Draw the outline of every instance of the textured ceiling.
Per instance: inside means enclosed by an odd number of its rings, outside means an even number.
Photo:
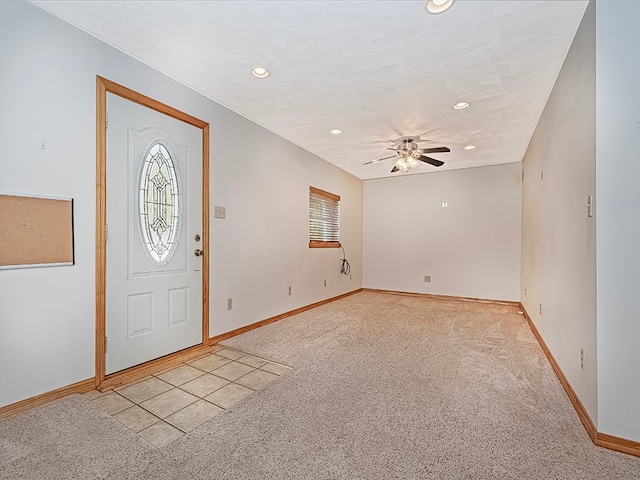
[[[421,135],[420,147],[449,146],[452,152],[432,155],[446,162],[439,170],[518,162],[523,156],[588,2],[580,0],[507,1],[458,0],[446,14],[430,15],[424,11],[425,1],[57,1],[34,1],[43,8],[223,104],[298,145],[362,179],[388,176],[394,160],[363,166],[364,162],[394,154],[385,149],[401,136]],[[272,76],[261,81],[248,73],[255,64],[269,68]],[[455,111],[450,106],[462,100],[472,103],[467,110]],[[433,166],[422,164],[409,175],[436,170]],[[328,132],[335,127],[345,132],[337,137]],[[465,152],[464,145],[475,144],[477,149]]]

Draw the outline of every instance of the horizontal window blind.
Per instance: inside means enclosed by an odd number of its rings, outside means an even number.
[[[309,197],[309,236],[310,242],[339,242],[340,238],[340,197],[310,186]]]

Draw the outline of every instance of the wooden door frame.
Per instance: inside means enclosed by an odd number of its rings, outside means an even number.
[[[164,365],[178,354],[182,356],[197,353],[209,344],[209,127],[208,123],[167,105],[100,76],[96,76],[96,288],[95,383],[97,389],[104,390],[122,383],[124,378],[132,378],[146,374],[157,365]],[[196,127],[202,130],[202,248],[205,253],[202,260],[202,343],[188,349],[106,376],[106,219],[107,185],[106,180],[107,154],[106,150],[107,140],[107,93],[113,94]]]

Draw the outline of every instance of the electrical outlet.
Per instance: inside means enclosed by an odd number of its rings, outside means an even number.
[[[227,310],[231,310],[232,308],[232,298],[228,298],[227,301]]]
[[[349,275],[350,279],[351,281],[352,279],[352,274]]]
[[[288,295],[291,296],[292,294],[292,288],[290,285],[288,288]]]
[[[220,206],[214,206],[214,218],[225,219],[226,217],[226,207]]]
[[[581,348],[580,351],[580,365],[582,370],[584,371],[585,369],[585,358],[584,349]]]
[[[325,288],[327,285],[327,281],[328,280],[324,279],[324,284]]]
[[[424,278],[424,282],[426,283],[430,283],[431,281],[431,277],[427,275],[425,275]]]
[[[527,288],[524,288],[524,295],[527,295]]]
[[[539,314],[542,315],[542,305],[540,302],[539,307]]]

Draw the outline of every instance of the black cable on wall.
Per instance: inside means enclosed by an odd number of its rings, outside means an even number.
[[[343,255],[341,269],[341,274],[350,275],[350,265],[348,261],[346,260],[346,256],[345,251],[343,246],[341,244],[342,252],[343,250]]]

